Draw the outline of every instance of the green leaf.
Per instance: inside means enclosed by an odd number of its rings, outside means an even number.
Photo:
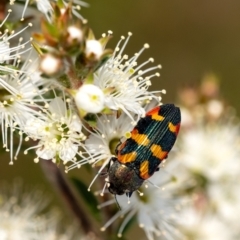
[[[90,125],[88,126],[95,127],[97,126],[97,116],[96,115],[91,113],[87,113],[86,115],[85,113],[84,120]]]
[[[76,178],[71,178],[72,183],[73,183],[77,190],[80,195],[84,201],[84,202],[87,206],[89,210],[97,221],[99,221],[101,220],[100,216],[100,210],[96,207],[98,206],[98,202],[95,196],[92,192],[87,190],[88,188],[82,181]]]

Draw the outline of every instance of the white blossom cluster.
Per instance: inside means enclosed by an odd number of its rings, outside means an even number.
[[[24,29],[15,32],[5,29],[0,38],[0,54],[1,64],[0,68],[3,73],[0,78],[1,96],[0,103],[1,109],[0,113],[3,145],[6,150],[10,152],[10,165],[16,159],[21,147],[23,140],[28,141],[33,140],[35,144],[24,150],[25,154],[30,150],[35,150],[37,155],[34,161],[38,163],[39,159],[51,160],[57,162],[61,161],[65,164],[72,161],[76,167],[83,163],[96,163],[97,161],[88,146],[91,137],[86,141],[90,131],[88,123],[80,116],[88,114],[93,114],[107,118],[104,111],[111,115],[119,111],[127,114],[129,119],[125,123],[129,127],[128,132],[132,127],[128,121],[133,121],[141,117],[145,112],[143,105],[153,99],[160,101],[160,97],[155,96],[156,92],[161,93],[166,91],[149,91],[148,87],[152,84],[150,80],[153,76],[159,76],[159,72],[148,75],[148,72],[157,70],[160,66],[145,68],[146,63],[153,62],[153,58],[141,64],[137,64],[137,59],[148,46],[147,44],[130,59],[123,52],[131,35],[131,32],[126,40],[122,37],[111,57],[95,71],[91,83],[87,80],[82,82],[79,87],[65,88],[59,84],[55,73],[64,70],[67,75],[67,70],[59,58],[54,57],[50,54],[36,56],[36,48],[30,35],[28,41],[23,41],[20,34],[31,26],[31,22]],[[100,41],[92,39],[86,41],[86,47],[85,52],[86,56],[97,61],[104,52],[104,48]],[[52,16],[52,6],[49,1],[36,1],[38,9],[50,20]],[[83,32],[80,28],[68,27],[69,41],[81,41]],[[20,140],[16,150],[14,143],[15,136]],[[23,14],[27,15],[27,6],[29,1],[26,2]],[[2,24],[2,28],[8,19],[11,9]],[[74,1],[74,3],[82,5],[82,1]],[[47,74],[51,79],[44,78],[43,74]],[[118,138],[125,134],[122,129]],[[15,44],[12,40],[19,40],[19,44]]]
[[[80,6],[88,6],[84,1],[73,0],[70,10],[67,1],[35,0],[37,1],[24,1],[24,7],[21,11],[22,29],[12,29],[6,24],[11,17],[12,11],[8,10],[0,26],[2,30],[0,37],[0,119],[3,148],[10,153],[10,165],[22,150],[26,155],[30,150],[35,152],[34,162],[49,160],[57,164],[66,164],[66,172],[87,164],[97,169],[96,174],[89,186],[89,190],[98,177],[104,174],[119,142],[129,137],[130,132],[138,120],[143,117],[151,104],[159,105],[165,90],[150,91],[152,78],[160,76],[161,65],[151,65],[155,61],[151,58],[142,62],[138,62],[144,51],[150,47],[146,43],[134,56],[128,56],[125,52],[132,33],[121,37],[113,52],[105,47],[112,34],[111,30],[97,40],[91,30],[87,27],[84,18],[79,14]],[[236,240],[240,238],[240,234],[237,217],[240,213],[239,179],[240,165],[238,161],[240,151],[239,126],[233,121],[228,121],[223,110],[225,106],[216,97],[213,85],[206,84],[203,90],[204,96],[196,96],[190,92],[184,95],[185,101],[181,108],[183,125],[174,156],[150,179],[144,182],[143,186],[129,198],[120,196],[101,203],[98,207],[102,210],[112,206],[117,201],[121,209],[102,225],[101,231],[106,231],[119,217],[124,217],[118,229],[118,236],[121,237],[125,228],[135,216],[138,224],[146,234],[148,240],[161,239],[211,240],[220,239]],[[55,237],[56,224],[49,225],[34,217],[37,209],[25,206],[15,207],[17,201],[14,197],[8,201],[2,197],[4,204],[0,205],[0,240],[12,233],[12,239],[18,239],[22,230],[30,233],[29,239],[71,239],[66,235]],[[42,23],[42,34],[29,35],[29,39],[23,40],[22,33],[30,32],[32,24],[22,21],[27,18],[29,6],[32,2],[46,19]],[[78,18],[77,22],[67,19],[73,16]],[[99,194],[103,196],[107,182]],[[20,217],[10,221],[12,214]],[[200,99],[208,100],[201,104],[196,101]],[[26,216],[33,221],[21,221]],[[22,222],[24,226],[14,223],[14,221]],[[56,4],[58,7],[57,12],[59,19],[56,18]],[[11,6],[15,1],[9,1]],[[12,229],[13,224],[18,226]],[[226,115],[231,118],[231,114]]]
[[[1,183],[0,188],[0,240],[38,240],[42,239],[55,240],[69,240],[78,239],[82,237],[81,239],[86,239],[82,236],[77,236],[75,227],[67,226],[60,226],[61,219],[60,215],[57,211],[52,209],[46,213],[45,209],[48,207],[49,201],[41,190],[34,190],[24,187],[20,181],[15,181],[14,184]]]
[[[223,239],[235,240],[239,239],[240,235],[239,227],[237,217],[240,213],[240,205],[239,196],[240,188],[238,183],[240,179],[239,173],[240,171],[239,159],[240,153],[240,127],[232,108],[225,106],[224,101],[221,100],[217,82],[213,76],[211,75],[205,77],[200,89],[187,89],[182,92],[182,104],[181,108],[182,112],[182,133],[179,137],[178,148],[172,160],[178,162],[185,173],[185,177],[189,179],[185,184],[186,192],[191,194],[193,202],[183,209],[179,217],[185,220],[182,223],[182,230],[188,239],[204,240]],[[187,98],[191,93],[192,99]]]
[[[12,10],[9,10],[1,25],[2,31],[0,37],[0,120],[3,146],[10,154],[10,164],[13,164],[20,151],[27,153],[34,150],[36,155],[34,162],[50,160],[57,164],[62,163],[66,165],[66,172],[87,163],[99,168],[99,172],[93,180],[90,187],[115,154],[115,149],[121,138],[126,137],[140,118],[145,115],[146,105],[154,101],[155,105],[159,105],[165,90],[153,91],[149,90],[152,78],[161,76],[158,72],[162,65],[150,66],[154,62],[153,58],[138,64],[138,59],[149,46],[147,43],[137,53],[130,57],[124,52],[132,33],[128,33],[127,39],[123,35],[115,48],[102,62],[105,51],[105,45],[111,31],[100,40],[96,40],[89,30],[87,37],[83,29],[84,21],[79,24],[68,26],[63,44],[66,49],[84,45],[83,53],[86,64],[73,74],[71,62],[79,60],[76,55],[66,54],[63,58],[59,57],[62,53],[55,51],[54,47],[36,43],[38,39],[43,40],[39,35],[35,35],[35,40],[30,35],[28,40],[23,41],[21,34],[30,32],[31,22],[20,30],[8,29],[5,24],[10,19]],[[139,225],[144,228],[149,239],[153,239],[154,235],[164,234],[171,224],[161,225],[161,221],[173,221],[174,209],[177,205],[172,198],[165,207],[166,200],[171,198],[170,193],[164,195],[156,191],[156,197],[149,195],[150,204],[142,205],[135,195],[131,200],[137,208],[123,207],[123,212],[128,214],[127,219],[118,232],[120,237],[124,227],[135,213],[139,211]],[[51,238],[54,227],[44,229],[42,222],[29,221],[24,227],[19,225],[12,231],[12,223],[7,226],[16,239],[15,235],[21,236],[20,231],[28,231],[32,236],[28,239],[36,239],[32,229],[35,225],[42,226],[37,235],[43,239],[55,239]],[[39,0],[35,2],[37,8],[46,18],[45,25],[52,24],[54,16],[53,1]],[[18,207],[18,214],[20,219],[26,215],[30,220],[35,213],[35,209]],[[87,6],[83,1],[73,1],[72,12],[78,17],[83,20],[83,17],[78,14],[79,6]],[[147,213],[153,205],[158,209],[166,207],[167,217],[159,218],[159,216],[165,216],[165,210],[153,215]],[[27,17],[30,1],[26,1],[20,17],[22,21]],[[66,14],[68,6],[67,1],[63,1],[61,10],[62,14]],[[0,232],[1,239],[9,235],[3,228]],[[70,77],[70,85],[65,85],[64,76]],[[8,224],[9,214],[7,210],[4,225]],[[48,41],[52,43],[51,35],[46,35]],[[111,223],[112,219],[102,228],[102,231]],[[15,2],[10,1],[10,8]],[[157,202],[163,200],[164,199],[160,206]],[[146,224],[145,218],[148,214],[148,219]],[[121,207],[123,200],[119,199]],[[60,236],[56,239],[66,239]],[[146,197],[149,192],[146,188]]]

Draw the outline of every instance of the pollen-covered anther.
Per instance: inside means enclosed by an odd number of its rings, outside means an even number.
[[[125,138],[129,139],[130,137],[131,139],[131,132],[126,132],[125,134]]]
[[[146,84],[147,86],[151,86],[152,85],[151,81],[146,79]]]
[[[136,121],[131,121],[131,125],[135,126],[137,123]],[[144,114],[145,116],[145,113]]]
[[[144,228],[144,224],[142,223],[140,223],[139,226],[140,228]]]
[[[123,234],[119,233],[116,235],[120,238],[123,236],[121,235]]]
[[[37,156],[35,159],[34,157],[34,162],[37,163],[39,162],[39,158]]]
[[[168,92],[164,89],[162,89],[161,92],[162,94],[166,94]]]
[[[147,49],[151,46],[147,43],[145,43],[144,46],[145,49]]]
[[[103,231],[102,232],[106,230],[107,229],[103,227],[99,229],[101,230],[99,231]]]

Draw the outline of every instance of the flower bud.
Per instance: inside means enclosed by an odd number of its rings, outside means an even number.
[[[64,67],[63,63],[61,59],[51,54],[47,54],[43,56],[40,63],[40,70],[45,74],[51,76],[61,73],[63,71]]]
[[[69,26],[67,29],[67,31],[69,35],[67,40],[70,44],[75,41],[80,43],[83,39],[83,33],[81,29],[75,26]]]
[[[87,58],[90,58],[94,60],[99,60],[101,56],[103,53],[103,48],[100,42],[96,40],[87,40],[86,43],[86,47],[85,51]]]
[[[104,101],[105,99],[104,94],[100,88],[92,84],[85,84],[81,86],[74,96],[76,104],[78,108],[85,111],[89,113],[97,113],[101,111],[104,107]]]

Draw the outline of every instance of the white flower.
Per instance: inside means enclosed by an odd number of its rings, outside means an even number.
[[[225,225],[227,225],[231,226],[229,230],[233,233],[238,233],[236,234],[240,235],[240,231],[238,221],[238,217],[240,214],[240,190],[238,182],[239,182],[240,178],[236,176],[234,181],[225,183],[225,184],[221,183],[217,183],[209,185],[208,188],[208,195],[209,205],[207,206],[214,208],[214,212],[213,217],[217,217],[218,219],[222,221],[224,220]]]
[[[39,90],[38,85],[44,85],[40,77],[37,73],[36,69],[37,65],[36,63],[37,59],[33,61],[28,57],[26,61],[23,63],[19,72],[3,75],[0,78],[0,89],[1,93],[0,100],[0,120],[2,136],[3,144],[6,151],[10,151],[10,164],[13,164],[13,157],[16,159],[20,149],[22,141],[22,131],[24,127],[26,122],[29,118],[33,118],[38,115],[38,112],[33,109],[37,107],[36,103],[43,100],[41,100],[41,95],[45,90]],[[18,148],[15,151],[15,155],[13,156],[14,151],[13,142],[13,138],[15,129],[19,130],[20,139]],[[16,68],[21,63],[20,59],[14,63]]]
[[[45,111],[46,112],[37,118],[30,118],[27,122],[25,127],[25,131],[28,135],[27,139],[31,138],[38,141],[37,145],[30,148],[25,151],[26,154],[29,149],[36,149],[37,158],[33,161],[38,162],[39,158],[47,160],[51,159],[56,162],[60,160],[64,161],[65,163],[70,160],[75,161],[77,155],[82,156],[81,152],[78,152],[80,146],[84,147],[81,141],[85,139],[85,135],[81,132],[82,126],[81,122],[78,117],[68,103],[68,100],[64,99],[64,102],[61,98],[57,97],[53,99],[49,105],[49,109]]]
[[[75,95],[74,96],[75,101],[78,108],[83,110],[89,113],[97,113],[103,110],[104,106],[104,94],[100,88],[92,84],[83,84],[77,91]]]
[[[47,201],[44,195],[40,191],[28,192],[23,189],[22,185],[18,183],[12,186],[4,185],[1,186],[0,197],[0,240],[7,240],[12,239],[16,240],[31,239],[37,239],[38,229],[48,224],[47,220],[45,218],[41,218],[39,215],[42,210],[45,209]]]
[[[16,66],[20,60],[21,56],[22,55],[27,52],[31,50],[31,48],[29,44],[30,40],[23,42],[23,39],[19,36],[28,28],[33,26],[30,22],[27,26],[20,30],[20,31],[16,32],[12,30],[11,32],[7,29],[5,29],[4,33],[0,32],[0,71],[5,72],[10,72],[12,73],[17,72]],[[10,40],[16,40],[16,37],[20,37],[19,38],[18,45],[14,46],[10,46]],[[12,10],[8,10],[8,14],[0,25],[0,27],[2,27],[4,23],[5,23],[12,12]]]
[[[81,239],[82,236],[78,236],[78,238],[74,238],[74,227],[63,226],[65,227],[59,225],[60,220],[58,212],[51,210],[50,211],[48,207],[48,212],[46,212],[48,200],[41,190],[36,190],[33,191],[23,187],[21,182],[17,181],[13,185],[5,184],[1,184],[0,191],[0,240],[40,240],[44,239],[49,240],[58,240]],[[64,229],[65,233],[61,233]]]
[[[234,238],[234,233],[231,224],[216,216],[211,214],[204,214],[196,210],[195,211],[193,207],[191,208],[189,207],[182,211],[181,215],[179,217],[184,220],[181,222],[182,228],[185,233],[186,237],[184,239],[188,240],[192,239],[197,240],[217,240],[215,239],[222,240],[231,240],[237,239],[239,238],[235,236]]]
[[[57,2],[57,0],[35,0],[38,10],[44,14],[48,21],[51,21],[52,16],[53,12],[53,8],[52,7],[51,2]],[[89,4],[83,1],[79,0],[73,0],[72,3],[72,11],[74,15],[81,19],[83,19],[83,18],[79,12],[79,11],[81,8],[81,6],[86,7],[90,6],[89,5]],[[26,0],[25,3],[25,5],[22,14],[22,21],[24,18],[24,16],[28,6],[30,0]],[[65,7],[68,6],[69,2],[70,1],[63,1],[63,3]]]
[[[141,104],[148,102],[154,98],[160,100],[153,94],[158,93],[165,93],[165,90],[161,91],[156,91],[152,92],[148,91],[148,88],[151,84],[151,78],[155,76],[160,76],[160,74],[158,73],[146,76],[148,72],[161,68],[161,65],[144,69],[143,68],[148,62],[153,62],[152,58],[142,64],[138,65],[137,60],[144,50],[149,47],[146,43],[143,48],[131,58],[129,60],[127,55],[122,55],[131,35],[130,32],[128,37],[123,44],[123,45],[120,49],[121,42],[126,38],[122,37],[117,46],[112,56],[100,69],[95,72],[94,77],[94,84],[105,92],[105,105],[111,109],[116,110],[120,109],[122,110],[131,117],[131,112],[140,115],[140,116],[145,114],[145,111]]]
[[[58,220],[59,219],[55,219],[54,218],[55,222],[53,221],[44,228],[41,229],[41,231],[39,231],[36,240],[80,240],[78,239],[85,240],[90,240],[89,238],[85,237],[81,234],[80,236],[79,231],[80,230],[76,228],[78,227],[68,226],[61,226],[61,230],[60,227],[59,222],[55,220]],[[22,239],[25,240],[27,239]]]
[[[177,189],[176,186],[180,184],[176,182],[181,180],[171,176],[167,171],[173,168],[173,169],[177,170],[175,163],[174,167],[170,166],[169,169],[161,170],[153,175],[150,180],[145,182],[142,187],[140,187],[139,191],[133,193],[130,200],[125,195],[115,197],[121,208],[101,229],[103,231],[118,218],[124,216],[124,219],[118,231],[118,236],[121,237],[124,229],[133,216],[136,215],[139,226],[144,230],[149,240],[159,239],[160,235],[164,239],[183,239],[183,236],[178,227],[180,220],[178,217],[179,212],[186,201],[176,196]],[[116,199],[100,204],[99,208],[104,207],[114,203]]]
[[[101,166],[99,173],[104,169],[114,155],[115,153],[115,149],[121,138],[125,136],[132,130],[133,126],[129,121],[128,115],[122,114],[118,119],[116,113],[113,115],[104,115],[99,118],[97,122],[97,126],[85,142],[85,146],[90,157],[84,159],[80,161],[75,162],[67,168],[67,171],[73,169],[82,165],[86,163],[90,163],[94,166],[101,162],[102,160],[104,161]],[[90,185],[89,189],[95,180],[98,176],[97,174]]]
[[[228,122],[223,119],[208,123],[203,124],[203,118],[199,112],[200,117],[195,119],[190,125],[186,125],[186,129],[182,129],[182,133],[179,137],[178,151],[174,158],[192,175],[189,178],[189,183],[192,183],[192,187],[188,188],[193,190],[195,195],[199,197],[199,201],[195,201],[198,211],[192,209],[190,214],[190,220],[186,220],[185,224],[187,228],[192,239],[200,240],[205,239],[213,240],[216,239],[237,239],[240,233],[238,223],[237,217],[240,213],[240,192],[239,184],[240,178],[239,174],[240,170],[239,162],[240,148],[239,125],[230,120]],[[231,120],[234,117],[229,114]],[[199,111],[198,107],[194,113]],[[217,108],[216,113],[220,112]]]
[[[200,174],[204,176],[211,182],[222,182],[227,180],[234,179],[238,175],[240,171],[239,158],[240,151],[239,142],[240,144],[239,131],[238,127],[231,124],[219,124],[213,125],[209,125],[201,126],[191,130],[185,132],[181,136],[180,149],[178,157],[184,165],[194,173]]]
[[[49,22],[50,20],[51,22],[51,17],[53,13],[53,8],[50,1],[48,0],[36,0],[37,8],[38,10],[44,14],[45,14],[45,15]],[[25,4],[25,9],[27,5],[29,1],[29,0],[27,0]],[[23,11],[22,18],[23,18],[25,11]]]

